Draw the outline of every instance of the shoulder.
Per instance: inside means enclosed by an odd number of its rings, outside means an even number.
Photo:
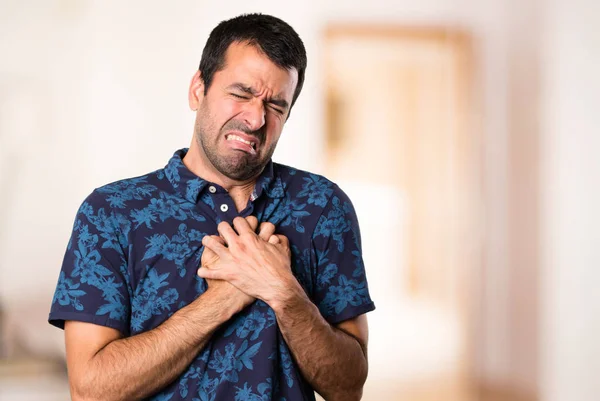
[[[338,205],[345,205],[352,208],[352,203],[349,197],[343,189],[335,182],[322,175],[277,163],[274,163],[274,169],[282,181],[286,193],[292,198],[322,210],[338,207]]]
[[[117,211],[123,211],[133,207],[132,202],[146,200],[154,195],[160,185],[160,183],[164,177],[164,169],[160,169],[141,176],[127,178],[112,182],[97,188],[85,199],[84,203],[95,208],[106,208]]]
[[[107,234],[116,232],[127,235],[133,227],[133,216],[136,210],[142,210],[152,203],[161,185],[161,173],[164,177],[164,172],[162,169],[141,176],[123,179],[98,187],[87,196],[78,209],[74,226],[89,225],[89,230],[95,229]],[[124,238],[120,238],[122,246],[126,245]]]

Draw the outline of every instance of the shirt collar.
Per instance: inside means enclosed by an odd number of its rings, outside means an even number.
[[[165,176],[176,191],[180,193],[184,198],[193,203],[197,203],[200,193],[205,189],[209,182],[197,176],[188,169],[183,162],[183,160],[189,148],[184,148],[176,151],[167,164],[164,169]],[[257,180],[256,184],[251,196],[252,201],[258,199],[263,193],[272,198],[280,198],[284,196],[284,190],[282,182],[279,175],[275,174],[273,162],[270,160]]]
[[[257,199],[264,193],[270,198],[280,198],[284,196],[284,189],[280,176],[275,174],[273,161],[269,159],[269,161],[258,178],[251,196],[251,201]]]

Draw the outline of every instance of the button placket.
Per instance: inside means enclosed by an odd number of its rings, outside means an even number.
[[[214,205],[213,209],[219,216],[223,221],[231,221],[237,214],[237,212],[232,199],[226,191],[219,190],[216,185],[211,185],[207,188]],[[214,187],[215,192],[212,191]]]

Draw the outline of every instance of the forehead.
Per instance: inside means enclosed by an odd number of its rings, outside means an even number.
[[[287,100],[291,103],[292,97],[298,81],[298,74],[296,69],[286,69],[278,66],[270,60],[267,56],[254,46],[244,43],[234,42],[229,47],[226,53],[225,60],[225,67],[221,70],[215,73],[214,82],[223,87],[236,83],[240,83],[252,88],[260,93],[270,97],[279,97]]]

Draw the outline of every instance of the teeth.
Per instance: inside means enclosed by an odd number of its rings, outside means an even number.
[[[240,137],[232,134],[227,137],[227,140],[236,140],[246,144],[254,148],[254,143],[247,141]]]

